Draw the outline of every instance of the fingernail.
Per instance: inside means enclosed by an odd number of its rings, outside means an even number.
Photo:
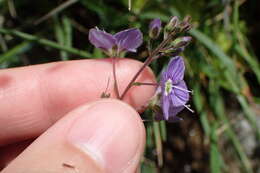
[[[78,113],[80,114],[71,127],[68,134],[68,140],[72,145],[85,153],[97,162],[98,165],[105,169],[105,172],[121,172],[125,169],[131,164],[132,160],[140,149],[142,142],[143,131],[143,126],[141,122],[138,114],[129,106],[122,102],[110,99],[103,99],[95,103],[85,109],[84,108]]]

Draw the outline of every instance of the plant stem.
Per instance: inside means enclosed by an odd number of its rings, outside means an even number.
[[[116,66],[115,68],[116,61],[116,57],[113,57],[112,60],[113,67],[113,71],[114,85],[115,93],[117,98],[119,99],[120,97],[118,86],[116,74]]]
[[[67,1],[63,3],[57,7],[52,10],[48,13],[33,23],[36,25],[40,24],[40,23],[49,18],[52,16],[53,16],[58,13],[65,9],[71,5],[77,2],[79,0],[67,0]]]
[[[160,84],[156,83],[146,83],[137,82],[133,83],[134,86],[147,85],[154,86],[158,86]]]
[[[161,42],[158,46],[150,55],[145,61],[141,68],[140,68],[131,80],[124,91],[120,98],[121,101],[124,98],[128,91],[133,85],[133,84],[141,73],[145,68],[147,66],[155,59],[152,57],[156,56],[157,58],[156,54],[158,54],[161,49],[169,42],[176,33],[175,31],[172,31],[166,39]]]
[[[0,28],[0,33],[7,34],[8,34],[22,38],[22,39],[30,41],[39,43],[40,44],[44,45],[57,49],[62,50],[68,52],[72,54],[78,55],[85,58],[90,58],[91,56],[91,54],[85,51],[70,47],[63,46],[55,42],[45,39],[32,35],[15,30],[11,30],[2,28]]]

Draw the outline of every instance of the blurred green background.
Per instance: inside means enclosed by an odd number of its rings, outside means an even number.
[[[260,24],[259,19],[260,4],[258,0],[132,0],[132,7],[129,12],[128,0],[60,0],[54,1],[40,0],[34,1],[18,0],[0,0],[0,69],[57,61],[77,59],[106,57],[99,50],[94,48],[88,41],[88,30],[96,26],[112,33],[131,27],[139,27],[146,36],[148,32],[148,25],[151,19],[158,18],[165,22],[175,15],[181,18],[187,15],[192,16],[194,27],[189,33],[194,39],[183,54],[186,62],[186,80],[189,86],[194,92],[190,103],[195,111],[194,115],[185,109],[180,115],[185,121],[173,124],[161,122],[145,122],[147,130],[147,145],[140,169],[142,173],[170,173],[174,172],[183,173],[201,173],[210,172],[215,173],[260,172],[260,104],[260,69],[259,64]],[[138,54],[128,54],[127,56],[143,61],[146,54],[145,46],[141,46]],[[154,71],[158,75],[168,60],[164,59],[152,64]],[[142,115],[144,119],[152,116],[148,110]]]

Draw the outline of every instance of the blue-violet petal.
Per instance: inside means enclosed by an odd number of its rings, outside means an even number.
[[[116,43],[118,47],[119,51],[125,51],[136,52],[136,49],[142,44],[143,40],[143,36],[140,30],[135,28],[130,28],[132,29],[128,29],[117,33],[113,36],[116,38]]]
[[[116,42],[116,40],[113,36],[113,35],[110,34],[95,28],[91,29],[90,28],[89,35],[89,40],[96,48],[100,48],[105,50],[109,50],[110,49],[114,46],[115,46]]]

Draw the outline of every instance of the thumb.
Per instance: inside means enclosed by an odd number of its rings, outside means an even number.
[[[84,105],[69,113],[43,134],[36,140],[21,154],[4,169],[2,173],[11,173],[15,172],[22,173],[41,173],[92,172],[111,172],[115,173],[120,172],[133,173],[137,169],[145,144],[145,132],[143,124],[137,112],[125,103],[117,100],[109,99],[101,99],[101,100]]]

